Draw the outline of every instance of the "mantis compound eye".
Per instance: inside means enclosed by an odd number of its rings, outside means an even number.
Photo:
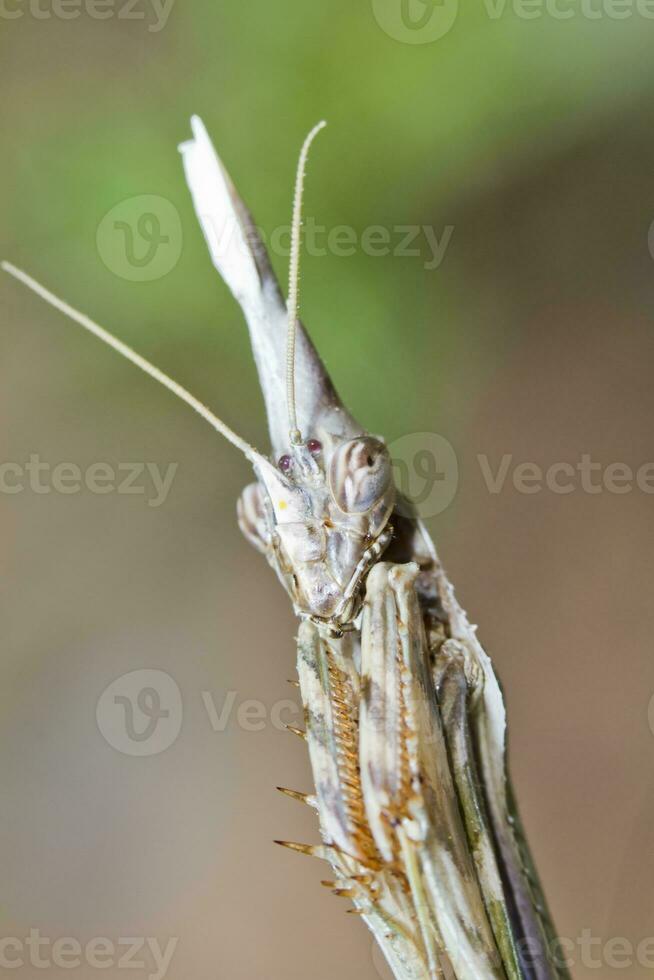
[[[342,444],[333,454],[329,469],[329,488],[334,501],[342,512],[352,514],[363,514],[371,510],[385,495],[391,482],[392,466],[388,451],[383,443],[371,437],[361,437]]]

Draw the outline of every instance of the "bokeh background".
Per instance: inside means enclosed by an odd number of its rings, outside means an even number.
[[[229,169],[267,234],[288,223],[296,156],[304,134],[319,117],[330,121],[310,161],[306,214],[324,227],[389,228],[412,225],[454,230],[437,269],[421,236],[418,255],[325,254],[304,256],[303,314],[344,398],[369,428],[390,438],[432,430],[452,442],[459,462],[459,489],[450,507],[428,520],[444,560],[501,674],[509,704],[513,773],[523,814],[561,936],[593,936],[591,962],[574,949],[574,977],[613,977],[603,944],[617,937],[633,945],[620,974],[636,978],[651,974],[634,949],[654,933],[654,742],[647,709],[654,690],[652,497],[635,487],[628,493],[518,493],[509,478],[500,493],[489,493],[477,460],[576,464],[585,452],[602,465],[652,462],[654,268],[647,240],[654,213],[653,24],[647,4],[570,0],[555,5],[427,5],[386,0],[318,4],[177,0],[165,11],[146,0],[51,7],[49,0],[7,0],[0,16],[2,252],[171,372],[257,446],[267,444],[264,415],[241,313],[210,265],[185,186],[176,144],[188,135],[190,113],[201,113]],[[48,464],[177,463],[173,487],[162,506],[148,506],[151,494],[3,492],[1,497],[0,820],[0,935],[24,939],[35,928],[45,937],[179,939],[167,977],[231,980],[379,977],[367,931],[319,883],[325,869],[272,846],[273,838],[317,840],[313,815],[275,793],[274,786],[311,787],[304,745],[272,724],[269,709],[292,696],[295,622],[274,576],[235,528],[235,500],[251,473],[238,454],[173,397],[8,278],[2,277],[1,461],[24,465],[32,453]],[[180,690],[184,724],[168,750],[140,758],[122,754],[99,732],[95,705],[108,684],[134,670],[164,670]],[[263,731],[239,723],[238,707],[252,698],[267,707]],[[65,976],[45,946],[46,969],[25,962],[14,977]],[[84,963],[77,976],[124,976],[117,962],[101,971]],[[161,223],[138,225],[144,194],[165,201],[145,209]],[[287,258],[277,247],[272,261],[284,280]],[[216,732],[206,704],[226,713]]]

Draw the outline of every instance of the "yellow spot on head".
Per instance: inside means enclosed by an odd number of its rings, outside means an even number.
[[[278,506],[279,510],[283,510],[287,509],[287,502],[284,500],[280,500],[278,504]]]

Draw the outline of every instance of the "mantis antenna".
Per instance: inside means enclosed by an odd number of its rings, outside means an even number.
[[[289,270],[289,289],[287,305],[288,317],[287,350],[287,404],[290,441],[292,445],[300,445],[302,438],[297,422],[295,390],[295,356],[297,321],[299,297],[299,265],[303,193],[306,164],[310,147],[317,133],[326,126],[326,121],[320,121],[308,134],[301,149],[296,176],[291,233],[291,248]]]
[[[8,262],[3,261],[0,268],[21,282],[52,306],[76,322],[167,388],[186,403],[249,459],[253,460],[258,454],[256,450],[234,432],[202,403],[176,382],[124,343],[82,313],[78,311],[52,293],[26,273]]]

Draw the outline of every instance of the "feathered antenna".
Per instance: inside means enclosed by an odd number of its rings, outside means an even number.
[[[232,430],[208,408],[179,384],[124,343],[93,321],[86,315],[78,311],[56,296],[26,273],[8,262],[3,261],[0,268],[21,282],[52,306],[77,323],[170,390],[179,398],[186,403],[249,459],[252,460],[259,455],[256,450]]]
[[[291,249],[289,271],[289,288],[287,305],[288,317],[287,350],[287,405],[289,424],[289,437],[292,445],[300,444],[302,440],[297,421],[295,391],[295,359],[296,333],[299,297],[299,262],[301,238],[302,205],[306,164],[310,147],[317,133],[326,126],[326,121],[321,121],[310,131],[303,144],[300,154],[296,176],[291,233]]]

